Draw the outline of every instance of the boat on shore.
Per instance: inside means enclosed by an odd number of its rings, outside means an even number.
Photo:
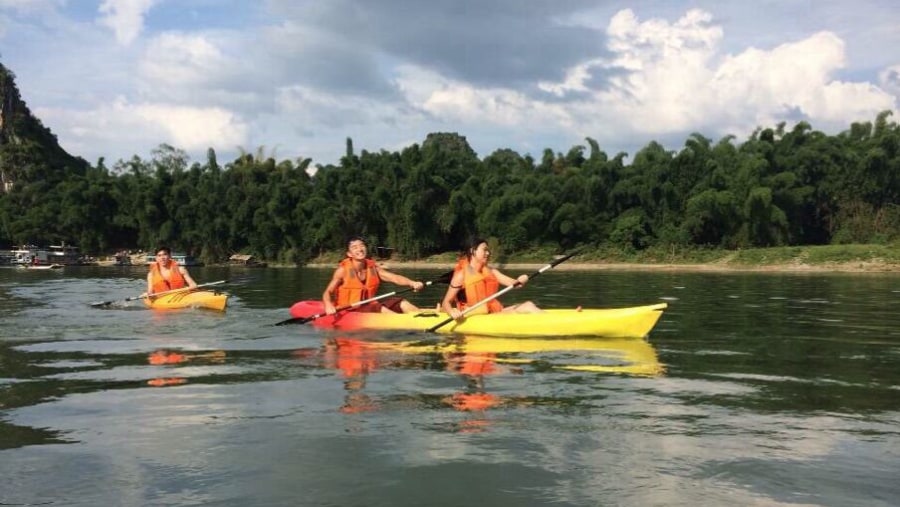
[[[622,308],[596,309],[553,309],[538,313],[501,313],[470,315],[460,322],[452,321],[437,329],[437,333],[510,337],[591,336],[610,338],[642,338],[649,334],[667,307],[666,303]],[[424,331],[450,318],[448,314],[431,310],[414,313],[369,313],[349,311],[314,319],[309,323],[320,328],[344,331],[371,330]],[[321,301],[307,300],[295,303],[290,310],[292,318],[305,318],[324,313],[324,306]]]
[[[30,270],[51,270],[62,269],[64,266],[61,264],[52,263],[54,264],[45,264],[25,265],[23,264],[19,265],[20,268]]]
[[[46,266],[68,266],[84,264],[84,258],[79,252],[77,247],[63,243],[59,245],[51,245],[47,247],[39,247],[35,245],[23,245],[13,250],[0,252],[0,263],[16,265],[23,267],[39,267],[43,269],[55,269]]]
[[[203,266],[203,263],[193,256],[182,253],[177,253],[173,252],[170,258],[181,266],[190,267],[196,267]],[[156,261],[156,258],[155,254],[149,254],[145,256],[143,264],[150,264]]]

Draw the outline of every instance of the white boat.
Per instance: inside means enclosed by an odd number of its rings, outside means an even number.
[[[48,250],[43,253],[45,257],[44,262],[51,264],[74,265],[80,264],[82,259],[78,248],[74,246],[63,244],[59,245],[51,245]]]
[[[82,259],[77,247],[64,244],[58,245],[52,245],[47,248],[38,247],[33,245],[25,245],[11,252],[13,256],[12,261],[13,264],[30,266],[35,265],[76,265],[80,264]]]
[[[65,267],[61,264],[52,263],[54,264],[50,264],[42,265],[41,264],[35,265],[20,265],[20,268],[30,270],[51,270],[60,269]]]

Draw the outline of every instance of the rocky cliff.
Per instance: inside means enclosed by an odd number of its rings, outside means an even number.
[[[85,161],[66,152],[59,144],[55,135],[41,123],[39,119],[33,116],[22,98],[16,85],[14,73],[0,63],[0,191],[11,191],[19,182],[39,180],[54,180],[63,176],[66,171],[74,171],[83,172],[88,165]]]

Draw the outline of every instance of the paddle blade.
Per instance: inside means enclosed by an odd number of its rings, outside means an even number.
[[[451,281],[455,270],[451,270],[445,273],[444,273],[439,277],[432,282],[429,282],[429,284],[435,284],[439,283],[444,284],[449,284]]]
[[[288,319],[275,323],[274,326],[280,326],[296,324],[304,324],[310,321],[323,316],[318,314],[313,316],[307,317],[301,317]]]
[[[580,253],[581,253],[582,248],[579,248],[574,251],[564,256],[554,260],[554,261],[550,263],[550,267],[554,267],[559,264],[566,261],[567,260]]]

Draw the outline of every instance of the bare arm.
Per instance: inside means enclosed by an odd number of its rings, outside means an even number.
[[[147,278],[147,289],[145,294],[149,296],[153,294],[152,272],[152,271],[148,273]]]
[[[189,288],[196,288],[197,286],[196,282],[193,279],[185,267],[179,265],[179,271],[182,276],[187,283]]]
[[[344,276],[344,270],[342,267],[338,267],[335,271],[330,282],[324,291],[322,296],[322,300],[324,305],[325,313],[331,316],[336,311],[332,297],[333,294],[342,283]]]
[[[424,283],[420,281],[414,281],[405,276],[394,273],[382,268],[377,268],[378,273],[380,278],[395,284],[412,288],[416,291],[420,290],[424,287]]]
[[[456,299],[460,289],[462,288],[464,280],[464,275],[461,271],[454,273],[441,304],[441,309],[455,319],[457,319],[461,316],[461,312],[453,306],[453,303]]]
[[[491,268],[493,273],[500,283],[505,286],[519,285],[523,285],[528,282],[529,277],[525,274],[521,275],[517,278],[513,278],[506,275],[501,272],[495,268]]]

